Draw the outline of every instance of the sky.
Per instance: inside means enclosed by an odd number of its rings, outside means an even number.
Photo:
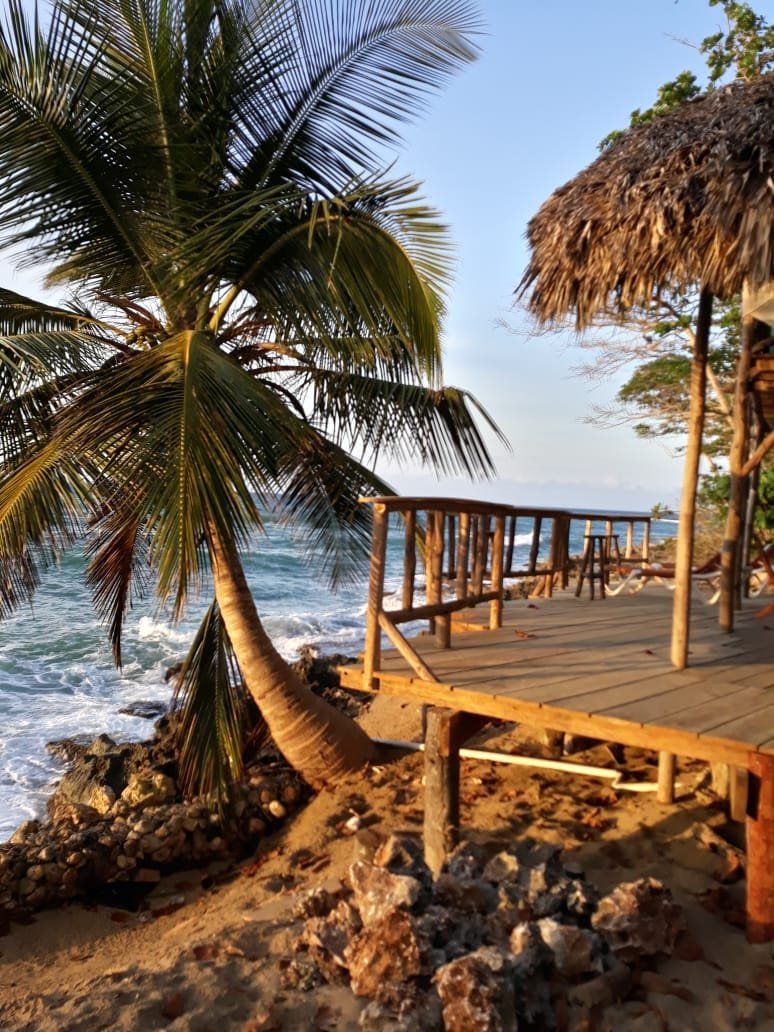
[[[607,429],[583,423],[592,406],[612,400],[623,378],[595,385],[571,373],[583,358],[574,335],[530,337],[533,327],[524,315],[512,309],[514,291],[527,264],[526,225],[545,198],[597,157],[597,144],[610,130],[627,126],[632,110],[651,106],[659,86],[687,68],[704,80],[704,60],[695,45],[722,25],[722,13],[703,0],[479,0],[485,28],[479,60],[460,73],[408,135],[399,166],[425,182],[425,195],[442,210],[456,243],[458,267],[447,320],[445,382],[468,388],[479,398],[507,434],[512,450],[494,449],[499,478],[489,484],[443,481],[404,470],[385,471],[402,493],[442,493],[489,498],[515,504],[650,510],[655,503],[677,504],[683,465],[667,444],[638,439],[629,426]]]
[[[722,12],[699,0],[477,0],[482,20],[481,55],[432,100],[421,120],[407,128],[395,170],[424,182],[423,195],[442,212],[456,245],[457,267],[445,331],[445,382],[472,391],[508,436],[511,450],[492,442],[498,478],[477,484],[460,479],[441,480],[418,469],[383,466],[379,469],[402,494],[430,493],[485,498],[514,504],[649,510],[657,503],[676,506],[680,488],[681,462],[667,443],[639,440],[628,426],[606,429],[583,422],[593,406],[611,401],[623,378],[592,384],[572,373],[583,357],[573,334],[534,337],[528,317],[513,309],[514,291],[527,264],[526,223],[552,191],[595,159],[598,143],[610,130],[627,126],[632,110],[652,104],[659,86],[687,67],[704,80],[704,62],[695,45],[722,25]],[[0,258],[0,283],[22,291],[39,293],[35,277],[18,275]]]

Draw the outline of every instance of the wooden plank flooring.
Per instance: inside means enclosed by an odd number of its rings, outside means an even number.
[[[592,600],[565,592],[547,600],[507,602],[501,630],[453,632],[451,649],[439,650],[431,636],[419,635],[411,641],[438,679],[438,683],[419,679],[395,650],[384,650],[379,678],[381,692],[476,713],[711,760],[718,760],[746,766],[748,752],[758,750],[774,755],[774,616],[759,621],[752,615],[763,605],[760,599],[751,600],[737,617],[737,627],[731,635],[719,633],[716,607],[694,600],[688,669],[676,672],[668,662],[673,595],[655,584],[636,594]],[[362,688],[362,667],[343,667],[342,684]],[[466,621],[486,618],[484,606],[479,613],[466,614]]]

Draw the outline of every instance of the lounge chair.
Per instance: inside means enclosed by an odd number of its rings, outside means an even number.
[[[620,566],[611,568],[611,572],[617,573],[623,577],[620,583],[606,588],[608,594],[617,595],[628,587],[630,593],[634,594],[642,590],[649,582],[654,582],[670,590],[674,590],[676,584],[675,580],[676,568],[674,564],[653,563],[634,567]],[[709,589],[710,595],[704,599],[709,604],[714,604],[720,596],[720,553],[717,553],[704,563],[692,569],[692,581],[700,587]]]

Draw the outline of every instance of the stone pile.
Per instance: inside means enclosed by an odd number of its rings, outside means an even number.
[[[97,893],[100,888],[117,883],[154,884],[164,872],[184,865],[201,864],[243,853],[298,806],[305,794],[300,778],[283,764],[271,763],[269,772],[257,761],[242,784],[235,787],[227,819],[223,819],[204,798],[181,802],[174,776],[176,769],[158,736],[148,744],[118,745],[102,734],[89,746],[60,745],[75,761],[49,803],[49,821],[26,821],[0,849],[0,920],[66,900]]]
[[[318,980],[348,982],[354,994],[371,1000],[362,1013],[359,1026],[368,1032],[419,1032],[438,1028],[451,1032],[505,1032],[580,1027],[586,1016],[622,1001],[636,989],[639,969],[671,953],[684,926],[682,911],[661,883],[651,878],[621,885],[604,899],[575,866],[562,864],[561,848],[528,840],[489,857],[481,847],[466,845],[457,850],[435,883],[422,859],[419,845],[408,836],[392,836],[380,845],[370,861],[358,860],[350,867],[348,884],[335,894],[320,889],[301,898],[296,915],[305,919],[297,944],[297,955],[285,973],[286,984],[308,988]]]

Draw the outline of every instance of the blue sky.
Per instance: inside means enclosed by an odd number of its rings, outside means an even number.
[[[513,291],[528,261],[524,234],[528,220],[550,193],[596,157],[598,141],[614,128],[625,127],[634,108],[650,106],[659,85],[687,67],[703,77],[704,63],[694,46],[721,24],[722,12],[701,0],[479,0],[483,24],[480,58],[431,101],[425,117],[405,131],[406,145],[397,158],[397,170],[424,181],[424,196],[443,212],[457,246],[458,266],[446,329],[445,382],[472,390],[491,413],[511,440],[512,452],[495,448],[499,479],[485,484],[438,480],[418,470],[387,468],[381,470],[402,493],[434,492],[492,498],[513,503],[648,509],[657,502],[676,503],[682,465],[663,444],[638,440],[629,428],[601,429],[581,422],[593,404],[602,404],[613,397],[620,380],[593,386],[570,372],[580,359],[573,336],[529,339],[527,319],[511,310]],[[0,262],[0,283],[36,293],[34,277],[17,277],[7,263]],[[510,333],[498,323],[508,320],[518,332]]]
[[[658,87],[686,67],[704,79],[703,57],[683,40],[696,44],[722,24],[722,13],[704,0],[544,0],[479,0],[487,34],[481,37],[482,54],[433,103],[424,120],[409,131],[400,166],[425,182],[426,196],[442,210],[455,238],[459,262],[447,323],[445,381],[472,389],[506,431],[513,451],[497,450],[498,482],[473,485],[389,469],[393,484],[405,493],[426,491],[482,496],[515,503],[648,509],[656,502],[677,503],[682,465],[662,443],[638,440],[630,428],[603,429],[582,423],[591,406],[613,398],[620,380],[593,385],[570,374],[581,359],[572,336],[529,339],[527,319],[511,310],[513,291],[527,263],[526,223],[552,191],[597,157],[597,144],[611,129],[627,126],[631,110],[652,104]],[[511,334],[496,324],[503,318],[522,332]]]

